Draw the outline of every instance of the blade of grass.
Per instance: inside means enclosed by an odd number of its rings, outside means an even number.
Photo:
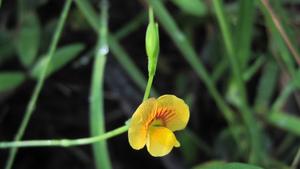
[[[268,111],[268,109],[270,102],[271,98],[273,95],[275,91],[276,83],[278,76],[278,68],[275,62],[273,61],[269,61],[264,68],[264,69],[260,78],[257,90],[256,89],[256,94],[254,106],[255,111],[263,114]]]
[[[297,169],[297,167],[300,161],[300,147],[299,147],[296,155],[292,163],[291,168],[292,169]]]
[[[47,57],[45,66],[39,78],[29,102],[26,108],[25,114],[23,118],[20,126],[15,136],[14,140],[17,141],[21,140],[23,136],[29,122],[31,116],[35,108],[35,106],[44,83],[46,75],[47,70],[52,57],[56,49],[57,45],[59,39],[65,23],[72,1],[73,0],[67,0],[64,5],[63,11],[62,12],[60,16],[59,22],[49,48],[48,56]],[[7,162],[5,166],[5,169],[11,169],[18,150],[17,148],[11,148],[9,152],[9,156]]]
[[[300,127],[299,129],[300,123],[300,118],[296,116],[288,114],[289,113],[275,111],[269,114],[271,115],[267,116],[266,115],[266,119],[268,123],[273,125],[295,135],[300,136]]]
[[[243,74],[243,78],[245,82],[246,80],[246,82],[250,80],[251,80],[251,79],[254,75],[264,63],[265,61],[265,57],[263,56],[259,56],[255,61],[253,64],[246,68],[246,69]]]
[[[258,0],[258,4],[260,8],[260,9],[263,13],[266,21],[266,27],[269,29],[270,33],[271,37],[272,35],[273,40],[269,41],[274,44],[275,44],[276,48],[273,50],[277,51],[278,50],[280,58],[284,61],[286,67],[287,67],[289,75],[293,76],[294,75],[296,71],[293,60],[292,56],[290,54],[289,50],[281,36],[274,23],[270,14],[267,9],[264,5],[261,0],[259,2]],[[279,59],[274,58],[277,60]]]
[[[251,150],[249,160],[251,163],[260,164],[264,154],[263,149],[262,140],[262,135],[254,116],[254,114],[252,113],[248,104],[245,84],[242,76],[242,72],[239,64],[238,59],[234,50],[232,37],[227,19],[225,16],[224,6],[223,5],[223,1],[219,0],[213,0],[213,5],[216,12],[216,16],[218,20],[222,33],[225,46],[229,60],[232,70],[233,75],[238,88],[241,100],[241,106],[240,104],[241,113],[243,119],[249,135],[251,146]]]
[[[108,33],[108,43],[110,47],[111,51],[114,55],[114,56],[125,70],[126,70],[132,79],[137,85],[141,90],[144,90],[147,84],[147,82],[143,75],[143,73],[139,70],[130,57],[122,47],[113,34]],[[97,31],[98,25],[98,18],[95,11],[91,5],[88,1],[76,0],[75,1],[76,5],[86,18],[88,22],[94,30],[95,31]],[[154,96],[158,94],[157,93],[153,88],[151,92]]]
[[[109,47],[107,43],[108,25],[108,0],[101,0],[100,5],[101,9],[101,13],[99,18],[100,20],[98,30],[98,47],[96,51],[96,55],[94,61],[92,76],[90,96],[90,132],[92,137],[101,135],[105,133],[105,127],[104,104],[103,91],[104,89],[103,84],[106,59],[106,56],[109,51]],[[93,151],[96,168],[101,169],[111,169],[112,167],[109,156],[109,153],[106,140],[99,142],[93,144]]]
[[[228,106],[223,99],[217,90],[213,82],[208,73],[199,59],[195,51],[183,33],[179,29],[174,20],[165,8],[161,1],[155,0],[149,0],[148,2],[153,8],[156,16],[160,22],[160,23],[169,35],[174,42],[177,47],[184,57],[196,72],[199,77],[203,80],[210,93],[215,101],[218,107],[223,114],[225,118],[230,126],[237,126],[238,122],[232,110]],[[238,143],[238,136],[236,132],[232,132],[233,135]]]
[[[253,0],[240,0],[239,2],[239,6],[240,6],[237,24],[237,30],[236,28],[237,33],[236,42],[236,52],[238,59],[239,57],[239,63],[241,64],[241,68],[243,71],[246,67],[250,57],[251,40],[253,29],[254,18],[255,10],[255,4]]]
[[[280,21],[275,13],[269,3],[269,0],[260,0],[260,1],[263,6],[267,11],[271,19],[279,33],[282,38],[291,52],[293,57],[294,57],[295,61],[300,65],[300,57],[296,49],[292,43],[291,42],[287,34],[282,26]]]
[[[293,91],[300,88],[300,68],[296,73],[294,77],[284,88],[274,102],[271,108],[271,112],[281,110],[279,109],[283,106],[287,99]]]

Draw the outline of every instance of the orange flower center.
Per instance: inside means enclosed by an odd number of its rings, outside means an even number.
[[[175,114],[172,109],[168,108],[159,108],[156,110],[155,117],[149,122],[150,126],[165,126],[166,128],[166,125],[168,122],[169,121],[173,118]]]

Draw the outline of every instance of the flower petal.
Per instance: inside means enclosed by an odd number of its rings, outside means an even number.
[[[190,114],[189,109],[189,108],[182,99],[179,98],[173,95],[163,95],[157,99],[158,104],[157,109],[157,113],[163,112],[165,117],[164,122],[165,120],[165,126],[171,130],[173,131],[180,130],[185,128],[188,122]]]
[[[179,148],[180,144],[177,140],[173,132],[167,128],[163,127],[150,127],[148,136],[147,141],[147,149],[150,154],[155,157],[159,157],[167,155],[171,151],[174,146]]]
[[[134,113],[131,119],[129,128],[128,132],[128,136],[129,144],[130,144],[132,148],[137,150],[142,148],[145,146],[146,142],[147,135],[148,129],[149,124],[154,117],[157,105],[157,103],[155,99],[154,98],[150,98],[142,103],[137,109]]]

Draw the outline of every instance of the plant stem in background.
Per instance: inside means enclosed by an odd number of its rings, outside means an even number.
[[[64,5],[64,7],[59,20],[57,28],[56,27],[55,33],[51,42],[47,56],[45,62],[46,63],[44,68],[42,71],[29,102],[26,108],[26,111],[16,135],[15,136],[14,140],[17,141],[21,140],[27,127],[28,123],[33,112],[35,108],[37,100],[43,86],[46,76],[46,74],[49,64],[56,49],[57,45],[59,39],[65,22],[72,2],[72,0],[67,0]],[[9,156],[6,164],[5,169],[11,169],[14,162],[15,157],[17,153],[18,148],[11,148],[9,152]]]
[[[125,70],[126,70],[132,79],[137,85],[141,90],[144,90],[147,84],[147,82],[143,75],[143,74],[137,67],[134,63],[133,61],[120,44],[115,36],[109,33],[108,34],[108,43],[112,52],[114,56]],[[74,0],[79,9],[87,20],[88,22],[94,30],[95,31],[97,31],[98,27],[98,18],[94,9],[91,4],[87,1],[78,0]],[[153,95],[158,95],[158,92],[153,89],[152,90]]]
[[[294,58],[298,64],[299,66],[300,64],[300,57],[296,49],[289,39],[289,38],[287,34],[281,24],[278,18],[272,9],[272,8],[269,3],[269,0],[260,0],[263,5],[267,10],[270,15],[273,22],[275,26],[279,32],[284,41],[291,52]]]
[[[300,147],[299,147],[296,155],[292,163],[291,168],[292,169],[297,169],[297,167],[300,161]]]
[[[105,131],[104,101],[103,94],[104,87],[103,86],[105,66],[107,54],[109,52],[109,48],[107,43],[108,25],[108,0],[102,0],[100,4],[101,8],[101,14],[99,18],[100,20],[98,30],[98,47],[96,51],[96,55],[94,61],[92,76],[90,96],[90,128],[91,136],[94,137],[104,135]],[[94,142],[93,147],[94,159],[96,163],[96,168],[101,169],[110,169],[112,168],[109,156],[109,152],[108,150],[106,141],[102,141],[100,142]]]
[[[222,0],[213,0],[213,5],[215,9],[217,18],[222,32],[224,42],[227,52],[228,57],[230,62],[234,78],[238,88],[241,100],[241,104],[240,107],[243,119],[247,128],[251,144],[250,162],[259,164],[262,159],[263,155],[263,146],[261,140],[261,133],[259,127],[258,128],[253,112],[252,114],[248,104],[247,97],[246,89],[242,74],[242,71],[240,67],[239,60],[236,55],[233,45],[232,35],[231,34],[228,23],[225,16],[224,8]]]
[[[0,142],[0,149],[4,149],[14,147],[24,147],[22,148],[29,147],[66,147],[79,146],[86,145],[102,141],[116,136],[128,131],[128,127],[129,126],[125,125],[110,131],[98,136],[85,138],[73,139],[63,139],[55,140],[57,139],[45,140],[35,140],[7,142]]]
[[[235,42],[236,47],[235,51],[236,51],[238,59],[239,59],[239,64],[241,64],[241,70],[245,70],[246,67],[249,60],[251,56],[251,40],[253,29],[255,12],[256,8],[255,7],[255,2],[252,0],[240,0],[239,3],[239,13],[238,18],[236,32],[237,30],[236,44]]]

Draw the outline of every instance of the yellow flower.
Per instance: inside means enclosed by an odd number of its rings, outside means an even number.
[[[129,142],[132,148],[137,150],[141,149],[146,145],[149,153],[153,156],[158,157],[166,155],[171,151],[174,146],[179,147],[180,145],[175,136],[173,132],[179,130],[185,129],[189,119],[189,109],[183,100],[173,95],[163,95],[157,99],[153,98],[148,99],[143,102],[137,109],[133,115],[130,124],[128,132],[128,136]]]

